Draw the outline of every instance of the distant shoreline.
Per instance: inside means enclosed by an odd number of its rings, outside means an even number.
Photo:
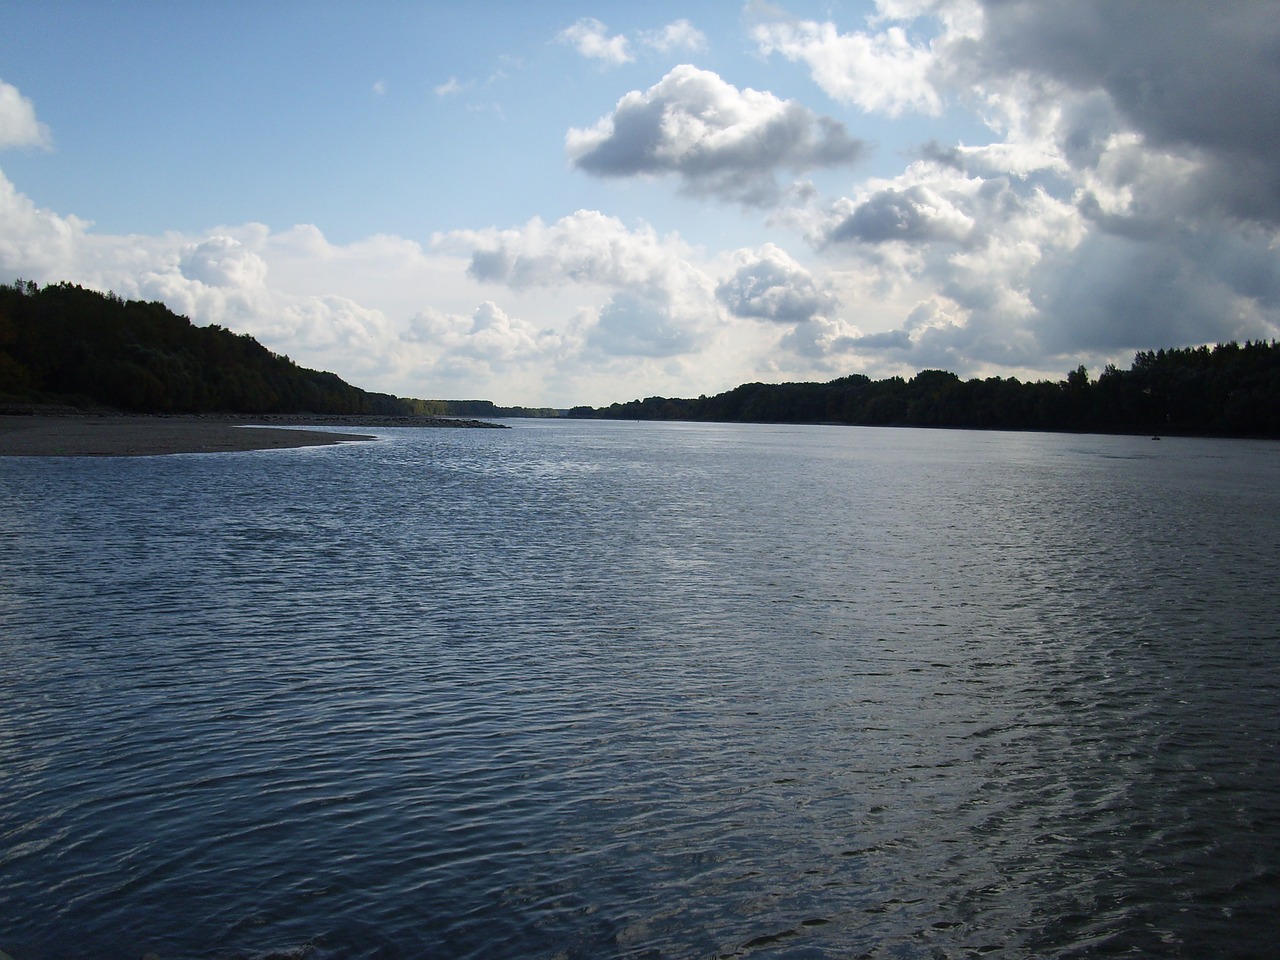
[[[395,426],[425,427],[498,427],[486,422],[427,417],[332,415],[141,415],[68,413],[0,414],[0,456],[150,456],[189,453],[237,452],[317,446],[376,439],[368,434],[327,432],[305,429],[316,426],[334,426],[353,429]]]

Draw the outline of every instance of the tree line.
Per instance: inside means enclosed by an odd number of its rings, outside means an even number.
[[[484,418],[554,418],[561,415],[559,410],[552,408],[516,406],[499,406],[488,400],[413,400],[405,400],[416,415],[455,417]]]
[[[500,407],[488,400],[420,400],[371,392],[352,386],[333,373],[307,369],[263,346],[252,337],[217,326],[198,327],[160,303],[129,300],[64,282],[40,287],[32,281],[19,280],[12,284],[0,284],[0,402],[15,404],[57,404],[106,407],[141,413],[301,413],[334,415],[425,416],[458,418],[557,417],[558,411],[548,408]]]
[[[0,286],[0,397],[10,402],[98,405],[135,412],[162,413],[296,413],[406,415],[412,412],[405,400],[352,387],[335,374],[303,368],[287,357],[273,353],[252,338],[215,325],[199,328],[159,303],[124,299],[63,282],[39,288],[33,281]]]
[[[1128,371],[1110,365],[1094,380],[1082,365],[1061,381],[1022,382],[1015,378],[963,379],[944,370],[924,370],[909,380],[897,377],[874,381],[863,375],[846,376],[826,383],[748,383],[714,396],[686,399],[651,397],[599,408],[574,407],[568,416],[619,419],[851,424],[988,429],[1189,434],[1280,437],[1280,347],[1275,340],[1138,352]]]
[[[1082,365],[1057,382],[995,377],[965,380],[944,370],[924,370],[912,377],[877,380],[855,374],[823,383],[748,383],[715,396],[690,399],[651,397],[599,408],[574,407],[572,417],[804,423],[1228,435],[1280,437],[1280,346],[1273,340],[1138,352],[1128,371],[1110,365],[1094,380]],[[331,373],[306,369],[260,345],[254,338],[216,326],[197,327],[159,303],[124,299],[63,282],[42,287],[23,280],[0,286],[0,401],[10,403],[95,405],[148,413],[289,413],[472,417],[555,416],[548,408],[500,407],[486,400],[415,400],[361,390]]]

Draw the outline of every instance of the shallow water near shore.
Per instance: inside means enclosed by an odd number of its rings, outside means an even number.
[[[1280,445],[1264,442],[814,427],[514,421],[511,431],[376,430],[379,442],[264,452],[127,459],[0,459],[0,947],[19,960],[228,958],[294,950],[316,958],[1080,957],[1121,954],[1187,958],[1269,956],[1280,900]]]

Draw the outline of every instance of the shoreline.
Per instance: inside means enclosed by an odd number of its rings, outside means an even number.
[[[437,427],[500,426],[481,422],[419,417],[269,415],[251,416],[220,415],[138,415],[107,413],[42,413],[0,415],[0,456],[70,457],[152,456],[191,453],[243,452],[328,445],[375,440],[365,433],[325,432],[306,428],[320,426],[353,429],[393,426]]]

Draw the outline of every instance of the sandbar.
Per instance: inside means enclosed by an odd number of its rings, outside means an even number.
[[[299,425],[252,426],[260,421],[254,418],[175,416],[86,415],[28,416],[0,416],[0,456],[147,456],[195,453],[238,452],[336,444],[343,442],[373,440],[373,436],[304,429],[306,425],[320,425],[325,418],[300,419]]]

